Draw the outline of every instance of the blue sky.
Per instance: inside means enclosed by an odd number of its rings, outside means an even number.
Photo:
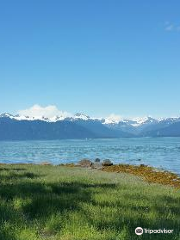
[[[138,116],[151,115],[155,117],[160,117],[180,115],[180,11],[180,0],[171,1],[117,0],[61,0],[44,0],[18,1],[8,0],[0,2],[0,112],[10,112],[15,113],[19,110],[27,109],[36,104],[43,106],[54,105],[61,110],[72,112],[83,112],[93,116],[106,116],[112,113],[124,116]]]

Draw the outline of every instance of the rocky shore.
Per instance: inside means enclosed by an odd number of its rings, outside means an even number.
[[[167,171],[155,168],[152,167],[147,165],[142,164],[135,166],[137,165],[121,164],[113,164],[112,160],[106,159],[102,161],[98,158],[97,158],[93,161],[92,161],[88,159],[84,159],[80,160],[77,164],[60,164],[60,166],[76,167],[80,167],[90,169],[95,169],[108,172],[124,173],[136,175],[149,183],[155,183],[165,185],[169,185],[178,189],[180,189],[180,176],[174,173]]]

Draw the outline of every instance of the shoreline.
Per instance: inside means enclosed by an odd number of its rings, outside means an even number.
[[[178,189],[180,189],[180,177],[178,174],[168,171],[149,166],[142,164],[138,165],[122,164],[116,164],[114,165],[109,166],[105,166],[101,169],[97,169],[100,171],[109,172],[122,173],[131,174],[141,178],[145,181],[149,183],[155,183],[163,185],[165,185],[177,188]],[[80,167],[79,165],[75,164],[64,164],[59,166],[76,167]]]
[[[26,165],[24,166],[33,165],[42,166],[63,167],[76,168],[78,167],[83,169],[87,169],[92,170],[90,169],[95,169],[98,171],[120,173],[130,174],[139,177],[146,182],[150,183],[148,184],[154,183],[173,187],[177,189],[180,189],[180,176],[177,174],[166,170],[160,169],[146,165],[142,164],[138,165],[124,164],[114,164],[110,166],[104,166],[101,168],[96,168],[88,166],[81,166],[80,164],[76,163],[70,163],[54,165],[52,163],[48,162],[42,162],[40,163],[0,163],[0,168],[4,165],[14,165],[12,166],[21,165]]]

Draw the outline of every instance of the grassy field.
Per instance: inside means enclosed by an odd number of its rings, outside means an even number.
[[[122,240],[153,239],[171,240],[180,239],[180,191],[171,187],[154,184],[149,184],[137,177],[129,174],[105,172],[96,170],[58,166],[28,165],[0,165],[0,240],[102,240]],[[145,234],[138,236],[134,233],[135,227],[140,227],[150,229],[174,229],[174,234]]]

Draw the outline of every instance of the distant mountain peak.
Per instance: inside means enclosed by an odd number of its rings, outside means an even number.
[[[82,113],[76,113],[74,116],[75,120],[76,119],[89,120],[90,118],[91,117]]]
[[[152,116],[141,117],[130,119],[126,119],[122,118],[119,116],[114,115],[110,115],[109,117],[104,119],[104,124],[121,124],[119,123],[124,124],[130,125],[136,127],[137,127],[144,124],[157,122],[158,120],[151,117]]]
[[[153,136],[180,136],[180,117],[171,118],[155,119],[150,116],[132,119],[124,119],[120,116],[112,114],[107,118],[93,118],[86,115],[82,113],[77,113],[74,115],[61,114],[53,116],[47,117],[49,115],[45,113],[41,116],[28,116],[19,114],[17,115],[13,115],[8,113],[4,113],[0,115],[0,140],[7,139],[26,139],[26,135],[30,139],[40,139],[38,138],[47,139],[72,138],[75,137],[81,138],[94,137],[112,137]],[[32,131],[32,132],[28,129],[36,129]],[[30,125],[33,128],[29,128]],[[26,132],[23,131],[26,129]],[[36,132],[38,133],[36,136]]]
[[[8,113],[2,113],[0,116],[1,117],[10,117],[8,118],[14,117],[12,114]]]
[[[144,117],[140,117],[132,119],[134,120],[134,122],[133,126],[139,126],[144,124],[157,122],[158,120],[153,118],[150,116],[146,116]]]
[[[121,118],[122,117],[114,114],[111,114],[110,116],[104,119],[104,124],[117,124],[122,121],[125,121]]]
[[[73,121],[77,121],[81,120],[85,121],[90,120],[94,121],[98,121],[105,125],[110,126],[110,125],[114,126],[119,125],[124,126],[128,126],[137,128],[141,126],[149,125],[158,123],[163,122],[168,122],[170,123],[180,121],[180,117],[162,118],[156,119],[151,116],[149,116],[133,118],[127,119],[129,118],[123,118],[120,116],[113,114],[106,118],[93,118],[83,113],[77,113],[73,115],[69,116],[65,115],[57,115],[52,117],[40,116],[28,116],[17,114],[18,115],[13,115],[9,113],[5,112],[7,113],[1,113],[0,118],[8,118],[18,120],[20,121],[23,120],[31,121],[38,120],[49,122],[64,121],[64,120]]]

